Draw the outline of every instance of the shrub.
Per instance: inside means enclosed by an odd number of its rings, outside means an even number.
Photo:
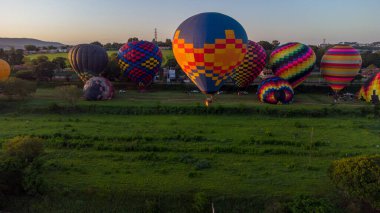
[[[4,94],[10,100],[12,100],[17,97],[17,98],[24,99],[29,96],[33,93],[35,93],[37,89],[37,84],[34,82],[21,79],[12,77],[6,81],[1,83],[3,95]]]
[[[199,192],[195,194],[193,200],[193,208],[194,208],[196,212],[208,212],[205,210],[209,209],[207,207],[207,205],[209,202],[209,200],[204,192]]]
[[[18,78],[26,80],[34,80],[36,79],[35,76],[34,72],[30,70],[21,70],[19,71],[15,74],[16,79],[17,78]]]
[[[38,160],[36,160],[43,152],[42,139],[28,136],[19,136],[11,139],[2,145],[5,151],[5,155],[1,156],[0,163],[0,194],[7,195],[15,195],[26,192],[31,195],[34,195],[42,191],[44,183],[41,173],[41,167],[42,163]]]
[[[40,156],[43,152],[43,146],[42,139],[36,137],[26,136],[18,136],[9,140],[5,143],[3,144],[3,148],[8,156],[14,157],[22,162],[29,162],[33,161],[36,157]]]
[[[301,195],[288,204],[288,208],[290,212],[297,213],[309,212],[322,213],[327,213],[334,212],[334,207],[330,203],[328,200]]]
[[[196,170],[201,170],[211,168],[211,165],[209,161],[205,159],[201,160],[200,160],[194,164]]]
[[[76,105],[76,104],[80,99],[82,95],[82,90],[80,90],[77,86],[73,85],[66,85],[68,86],[64,86],[56,87],[55,90],[57,96],[64,100],[71,105]]]
[[[333,162],[329,170],[329,176],[333,183],[347,195],[352,198],[358,199],[362,201],[370,203],[374,209],[375,208],[380,209],[380,156],[358,156],[360,157],[355,157],[338,160]]]

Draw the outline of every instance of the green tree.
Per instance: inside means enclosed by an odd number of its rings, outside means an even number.
[[[118,62],[117,53],[113,53],[113,54],[109,56],[108,64],[107,65],[106,69],[102,72],[101,76],[105,77],[106,78],[111,80],[115,80],[119,78],[120,76],[121,70],[118,64]]]
[[[26,80],[35,80],[36,78],[35,79],[35,75],[34,71],[28,70],[21,70],[17,72],[16,71],[15,77],[18,78]]]
[[[47,47],[49,51],[50,50],[56,50],[58,48],[56,47],[51,45]]]
[[[280,44],[281,43],[277,40],[273,40],[272,43],[272,44],[274,48],[274,49],[278,47]]]
[[[26,51],[38,51],[38,47],[34,45],[25,45],[24,48]]]
[[[7,51],[7,57],[6,61],[8,61],[10,65],[19,65],[23,64],[23,60],[24,56],[23,50],[19,49],[15,50],[13,47],[11,50]]]
[[[89,44],[96,45],[103,47],[103,45],[98,41],[93,41],[95,42],[92,42]]]
[[[66,63],[67,59],[63,57],[57,57],[52,60],[52,61],[58,68],[62,69],[66,68]]]
[[[179,70],[180,68],[180,67],[175,58],[169,58],[166,62],[164,66],[165,67],[170,68],[174,68],[175,70]]]
[[[131,37],[133,38],[129,38],[128,41],[129,42],[133,42],[138,41],[140,40],[136,37]]]
[[[28,136],[19,136],[9,140],[5,143],[3,145],[3,149],[7,155],[11,157],[15,157],[20,160],[24,162],[30,162],[32,161],[43,153],[43,144],[41,139],[39,138]]]
[[[52,62],[48,61],[40,63],[35,67],[35,69],[34,70],[36,79],[41,80],[50,80],[53,78],[55,69],[57,68],[57,65]]]
[[[269,43],[271,42],[265,41],[259,41],[258,44],[262,46],[266,51],[272,51],[274,48],[273,44]]]
[[[369,203],[376,209],[380,210],[380,156],[361,156],[359,157],[347,158],[339,160],[334,161],[331,166],[329,170],[329,176],[333,183],[347,195],[352,198],[361,200]]]
[[[8,100],[12,100],[16,98],[24,99],[32,94],[36,92],[37,86],[35,82],[25,80],[12,77],[10,77],[7,81],[3,82],[1,82],[2,92],[8,99]]]
[[[49,60],[49,59],[46,55],[43,55],[39,56],[35,59],[32,60],[32,64],[35,65],[37,65],[41,63],[48,62]]]
[[[72,106],[75,106],[82,96],[82,90],[77,87],[78,86],[72,85],[68,85],[64,86],[56,87],[55,90],[57,96],[64,100]]]

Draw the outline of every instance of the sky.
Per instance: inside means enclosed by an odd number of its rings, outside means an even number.
[[[278,40],[282,43],[296,41],[308,44],[321,44],[325,38],[327,43],[336,43],[342,41],[355,41],[363,43],[380,41],[380,0],[0,0],[0,37],[25,38],[34,38],[49,41],[56,41],[67,44],[89,43],[95,41],[124,43],[131,37],[152,41],[154,34],[154,28],[158,29],[158,40],[164,40],[172,37],[177,27],[189,17],[202,12],[220,12],[232,17],[241,23],[245,29],[250,40],[256,41],[265,40],[269,41]]]

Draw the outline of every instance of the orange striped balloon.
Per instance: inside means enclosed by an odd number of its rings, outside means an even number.
[[[10,75],[10,71],[11,69],[9,64],[5,61],[1,59],[0,60],[0,81],[6,80],[8,79]]]
[[[348,85],[355,77],[358,73],[361,67],[362,59],[360,53],[355,49],[350,46],[337,45],[328,50],[326,54],[323,57],[321,63],[321,72],[323,77],[329,84],[332,89],[337,93]]]

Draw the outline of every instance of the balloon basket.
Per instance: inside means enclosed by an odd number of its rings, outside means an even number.
[[[205,106],[207,107],[211,106],[212,102],[213,104],[213,99],[211,96],[210,98],[206,98],[204,101]]]

